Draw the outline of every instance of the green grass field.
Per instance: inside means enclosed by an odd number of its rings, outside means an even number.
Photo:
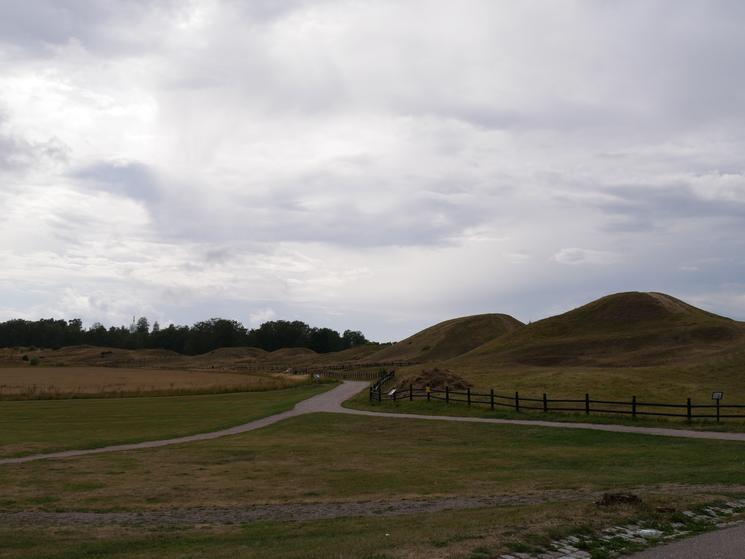
[[[0,505],[4,510],[136,510],[199,506],[235,506],[271,502],[323,501],[454,495],[488,495],[548,490],[600,490],[639,487],[653,488],[668,484],[703,485],[742,485],[745,444],[533,427],[467,424],[316,414],[294,418],[258,431],[204,442],[149,450],[82,457],[74,459],[0,467],[3,490]]]
[[[357,558],[450,557],[477,558],[479,549],[495,553],[509,548],[510,542],[529,540],[553,532],[570,531],[582,525],[601,527],[641,511],[626,509],[603,511],[592,505],[599,491],[631,489],[652,505],[680,508],[698,500],[745,492],[741,467],[745,460],[745,444],[531,427],[459,424],[319,414],[294,418],[258,431],[210,441],[165,448],[0,467],[0,511],[174,511],[202,507],[238,507],[266,503],[324,503],[433,498],[443,496],[546,495],[546,503],[387,517],[369,517],[297,522],[257,522],[239,526],[77,526],[0,528],[3,545],[0,557],[70,558],[75,557],[229,557],[340,557]],[[553,500],[558,491],[565,500]]]
[[[181,396],[30,401],[0,401],[0,456],[5,457],[69,449],[81,449],[179,436],[225,428],[289,409],[297,402],[331,387],[331,385],[304,385],[293,388],[273,391]]]

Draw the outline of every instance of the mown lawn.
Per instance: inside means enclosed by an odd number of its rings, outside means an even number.
[[[290,409],[298,402],[331,387],[333,385],[304,385],[287,389],[271,391],[202,395],[125,398],[13,401],[0,401],[0,456],[5,457],[69,449],[80,449],[180,436],[224,428]]]

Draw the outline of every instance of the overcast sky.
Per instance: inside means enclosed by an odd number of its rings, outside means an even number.
[[[526,322],[555,314],[613,291],[664,291],[721,314],[745,320],[745,3],[740,1],[399,0],[341,1],[262,0],[226,1],[7,0],[0,2],[0,319],[60,317],[122,325],[143,314],[162,323],[189,323],[215,316],[238,319],[250,327],[272,318],[300,319],[318,326],[359,329],[375,340],[395,340],[442,319],[485,312],[506,312]]]

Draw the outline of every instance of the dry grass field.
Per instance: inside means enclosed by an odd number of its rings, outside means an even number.
[[[48,398],[129,396],[163,394],[231,392],[280,389],[307,382],[307,376],[295,375],[274,375],[159,369],[96,367],[0,367],[0,399],[35,399]]]

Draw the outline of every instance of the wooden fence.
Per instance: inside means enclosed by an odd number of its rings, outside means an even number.
[[[395,377],[395,371],[389,371],[387,372],[383,372],[379,377],[376,383],[372,384],[369,388],[370,396],[371,401],[376,396],[379,403],[382,400],[383,386],[391,382]],[[395,398],[395,390],[393,394]]]
[[[493,411],[497,409],[506,409],[519,413],[525,411],[538,411],[543,413],[564,412],[591,414],[618,414],[629,415],[635,419],[641,416],[675,417],[684,418],[690,421],[694,419],[714,419],[718,422],[722,419],[745,419],[745,405],[739,404],[724,405],[717,399],[715,404],[694,404],[690,398],[681,404],[640,401],[633,395],[630,400],[596,400],[585,394],[584,398],[574,399],[559,399],[549,398],[545,392],[541,398],[525,397],[516,392],[512,395],[497,394],[493,389],[486,393],[475,392],[470,389],[456,391],[447,387],[443,390],[426,387],[419,388],[411,386],[405,389],[398,389],[385,392],[382,385],[370,386],[370,401],[380,402],[384,400],[403,402],[419,399],[449,403],[464,403],[470,406],[476,405],[487,406]]]

